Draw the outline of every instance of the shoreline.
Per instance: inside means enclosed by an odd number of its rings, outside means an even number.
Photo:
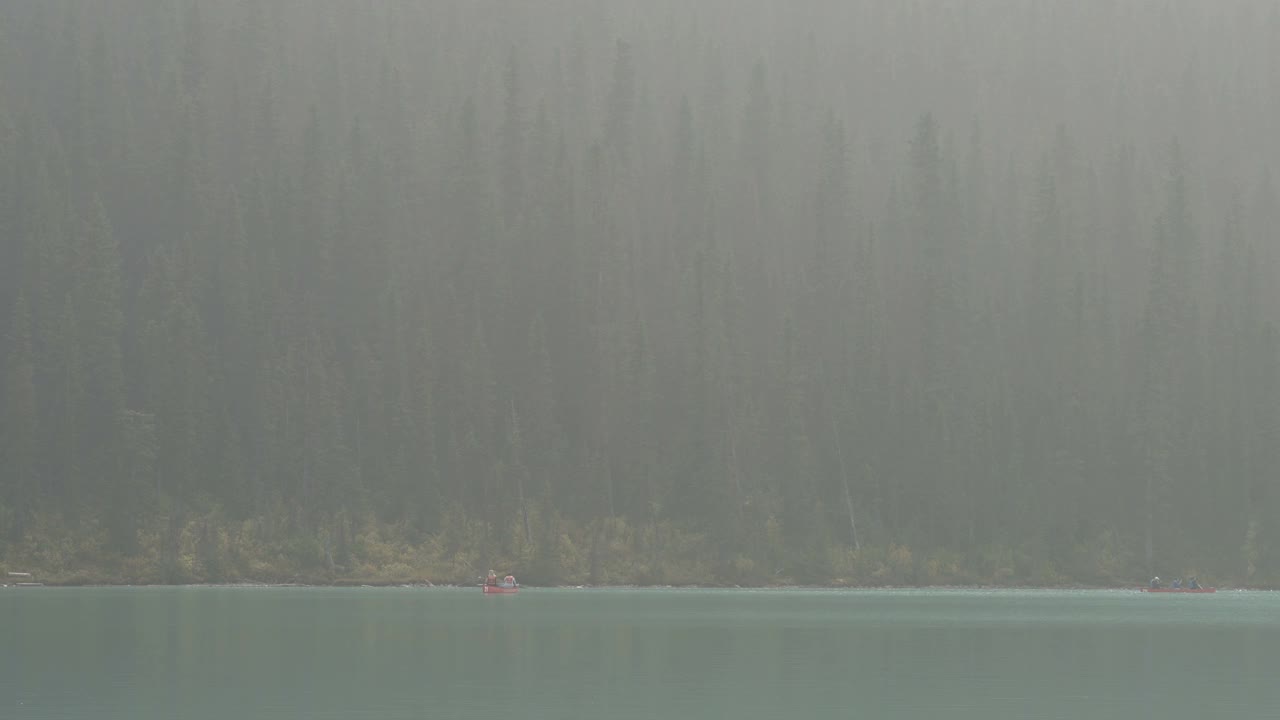
[[[1114,591],[1143,589],[1144,585],[1068,585],[1048,586],[1026,585],[744,585],[705,584],[675,585],[602,584],[598,585],[545,585],[521,584],[520,589],[581,590],[755,590],[759,591],[838,590],[858,591],[949,590],[983,591],[1002,590],[1047,591]],[[427,581],[339,581],[328,582],[239,582],[217,583],[39,582],[27,584],[0,583],[0,589],[71,588],[230,588],[256,589],[311,588],[380,589],[392,588],[407,589],[473,589],[481,584],[434,583]],[[1275,586],[1250,586],[1220,585],[1215,588],[1220,592],[1276,592]]]

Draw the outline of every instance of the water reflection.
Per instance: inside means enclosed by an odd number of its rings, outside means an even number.
[[[515,597],[487,597],[468,591],[269,589],[52,590],[0,596],[0,717],[22,720],[52,718],[473,718],[512,714],[530,718],[730,717],[740,719],[814,716],[913,717],[937,713],[953,718],[1134,717],[1187,718],[1229,712],[1255,717],[1280,706],[1274,671],[1280,664],[1280,599],[1267,594],[1170,601],[1113,593],[803,593],[587,592],[532,590]]]

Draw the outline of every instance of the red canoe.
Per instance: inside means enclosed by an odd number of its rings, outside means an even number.
[[[1217,589],[1212,587],[1204,588],[1150,588],[1144,587],[1138,589],[1143,592],[1160,593],[1215,593]]]
[[[500,585],[489,585],[482,585],[483,593],[486,594],[514,594],[518,592],[520,586],[509,586],[505,587]]]

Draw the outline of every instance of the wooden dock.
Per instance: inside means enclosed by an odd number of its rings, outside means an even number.
[[[9,571],[7,575],[10,580],[17,581],[12,584],[16,587],[44,587],[43,583],[33,581],[33,575],[28,572]]]

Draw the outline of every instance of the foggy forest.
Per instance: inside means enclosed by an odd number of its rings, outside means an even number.
[[[1280,208],[1272,172],[1280,160],[1280,5],[1264,0],[907,1],[633,0],[387,0],[49,0],[0,3],[0,568],[33,571],[49,582],[472,582],[491,566],[531,584],[943,585],[1123,586],[1183,574],[1240,586],[1280,585]]]

